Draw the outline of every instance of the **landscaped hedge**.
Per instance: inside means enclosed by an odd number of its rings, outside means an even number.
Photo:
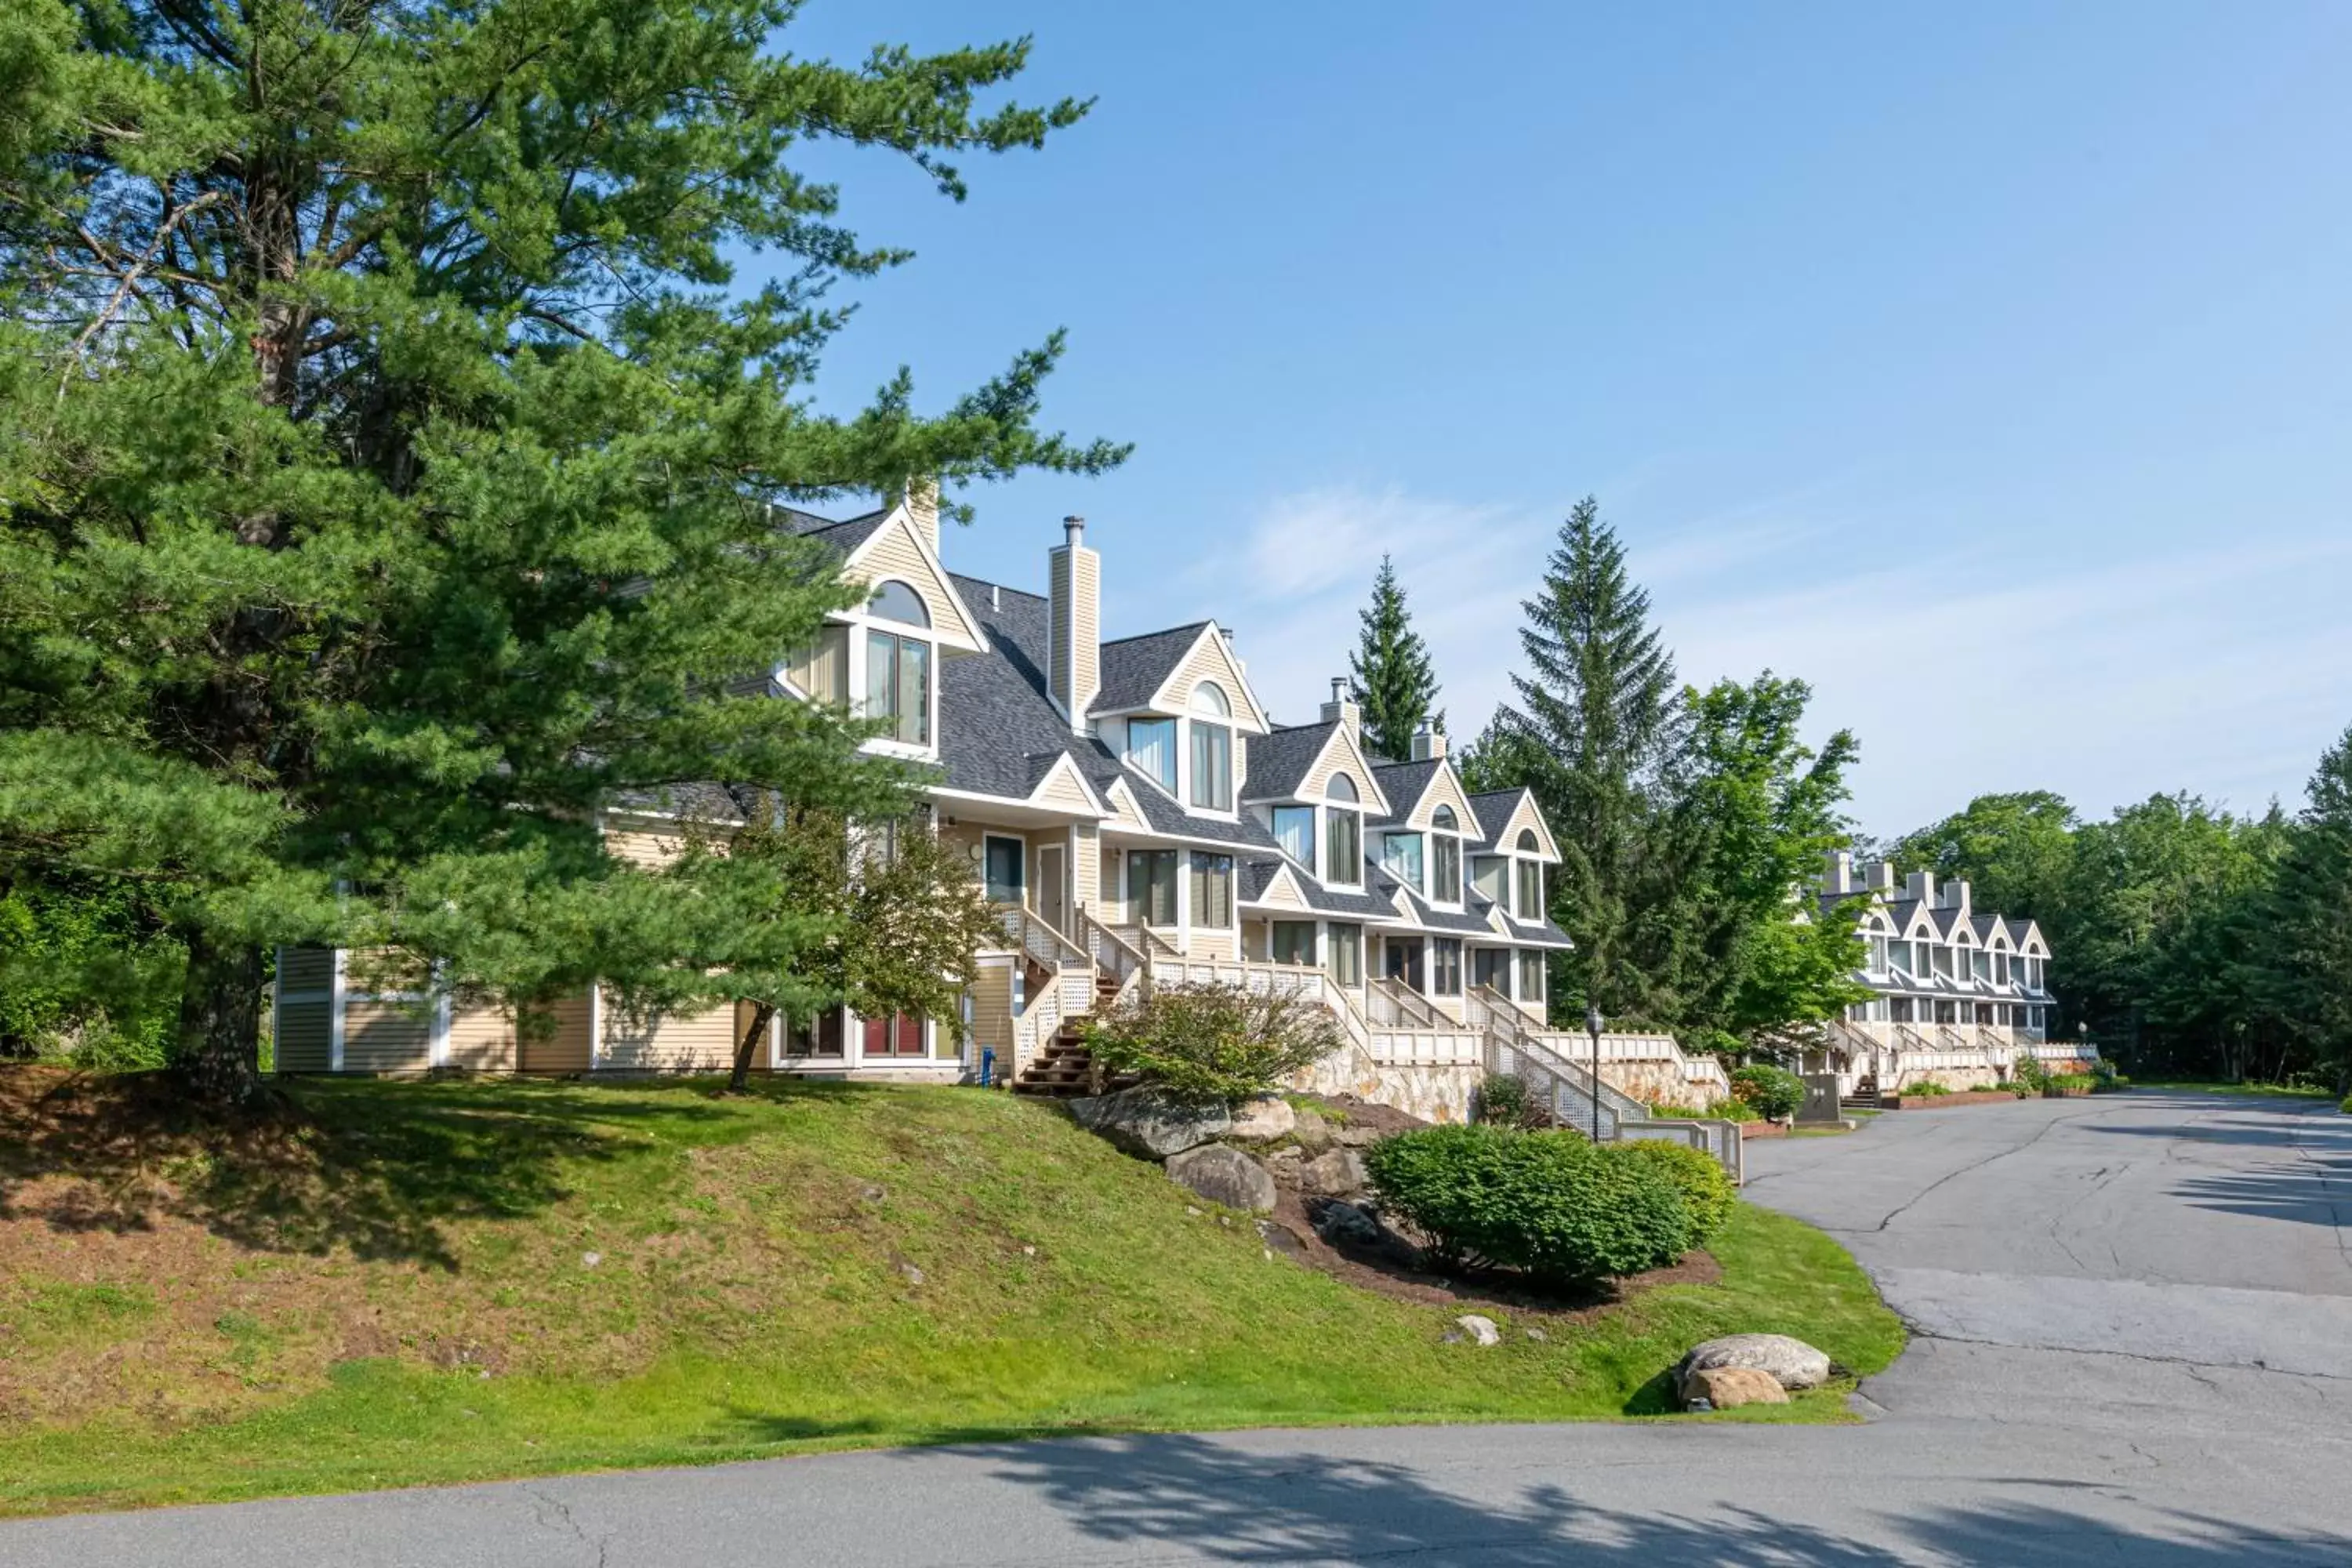
[[[1664,1162],[1643,1152],[1640,1144],[1595,1146],[1571,1131],[1527,1131],[1488,1125],[1456,1125],[1417,1130],[1388,1139],[1365,1151],[1367,1172],[1384,1209],[1408,1221],[1427,1237],[1433,1258],[1445,1268],[1501,1267],[1559,1281],[1581,1281],[1635,1273],[1671,1264],[1694,1245],[1696,1223],[1681,1181]]]
[[[1704,1245],[1718,1235],[1729,1220],[1737,1201],[1737,1189],[1726,1169],[1710,1154],[1688,1144],[1654,1138],[1632,1140],[1622,1146],[1628,1152],[1662,1168],[1677,1185],[1692,1219],[1692,1245]]]
[[[1733,1094],[1754,1108],[1764,1118],[1776,1121],[1790,1117],[1803,1103],[1806,1090],[1802,1080],[1786,1069],[1765,1064],[1755,1064],[1736,1069],[1729,1077]]]

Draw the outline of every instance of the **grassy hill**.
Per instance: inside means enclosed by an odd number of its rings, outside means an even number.
[[[744,1458],[833,1447],[1088,1431],[1344,1422],[1613,1417],[1664,1410],[1663,1370],[1695,1339],[1744,1328],[1797,1331],[1863,1372],[1886,1363],[1901,1331],[1841,1248],[1796,1223],[1746,1207],[1718,1246],[1720,1284],[1664,1287],[1588,1317],[1519,1318],[1496,1349],[1442,1342],[1453,1313],[1364,1292],[1268,1253],[1247,1221],[1196,1212],[1160,1173],[1074,1129],[1055,1109],[976,1090],[774,1084],[731,1100],[706,1083],[304,1082],[289,1086],[290,1113],[237,1128],[194,1124],[152,1081],[0,1069],[0,1513],[160,1503]],[[1837,1419],[1837,1399],[1815,1394],[1776,1415]]]

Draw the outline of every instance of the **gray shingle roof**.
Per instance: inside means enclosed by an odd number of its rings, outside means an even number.
[[[836,521],[793,510],[781,510],[778,515],[780,526],[803,536],[820,540],[839,549],[845,554],[862,545],[887,519],[890,510],[886,508],[854,518]]]
[[[1114,712],[1145,706],[1197,640],[1207,621],[1100,644],[1099,653],[1100,688],[1088,710],[1094,713]]]
[[[1482,837],[1471,847],[1476,850],[1495,850],[1505,847],[1499,841],[1520,801],[1532,793],[1526,786],[1509,790],[1472,795],[1469,798],[1477,816]]]
[[[940,660],[940,757],[949,788],[1018,799],[1026,797],[1056,757],[1068,752],[1086,764],[1088,752],[1100,752],[1099,744],[1071,732],[1066,720],[1048,695],[1043,662],[1046,641],[1046,600],[960,575],[950,577],[951,584],[988,637],[989,650],[976,655],[950,655]]]
[[[1540,922],[1524,921],[1506,911],[1505,921],[1511,931],[1514,940],[1528,945],[1538,945],[1564,950],[1572,948],[1574,944],[1567,933],[1548,920]]]
[[[1408,817],[1443,763],[1440,759],[1422,762],[1386,763],[1376,764],[1373,769],[1374,775],[1391,809],[1391,815],[1373,819],[1378,824],[1400,823]]]
[[[1247,745],[1248,774],[1244,789],[1244,798],[1255,800],[1297,798],[1298,788],[1338,727],[1337,720],[1307,725],[1277,728],[1266,736],[1251,740]]]

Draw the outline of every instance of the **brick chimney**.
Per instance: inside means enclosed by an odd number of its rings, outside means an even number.
[[[1319,715],[1322,721],[1339,721],[1360,744],[1360,708],[1350,697],[1349,677],[1333,677],[1331,684],[1331,700],[1323,705]]]
[[[1836,849],[1826,852],[1827,868],[1823,890],[1833,896],[1843,896],[1856,891],[1851,850]]]
[[[934,555],[940,553],[940,489],[936,481],[929,479],[915,479],[908,481],[903,492],[903,500],[914,530],[924,541]]]
[[[1049,689],[1055,701],[1064,709],[1074,732],[1084,733],[1088,730],[1087,711],[1099,690],[1099,605],[1100,563],[1098,553],[1083,544],[1085,519],[1074,515],[1065,519],[1066,542],[1049,552]]]

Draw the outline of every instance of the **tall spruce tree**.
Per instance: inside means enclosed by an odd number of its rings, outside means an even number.
[[[1653,850],[1663,824],[1653,791],[1678,742],[1681,709],[1672,659],[1649,620],[1649,596],[1628,578],[1622,545],[1591,496],[1575,504],[1561,529],[1537,596],[1526,601],[1521,643],[1530,673],[1512,678],[1518,701],[1499,710],[1496,723],[1528,744],[1495,743],[1493,751],[1537,793],[1560,844],[1564,859],[1553,880],[1553,915],[1578,945],[1560,966],[1567,987],[1554,986],[1554,1006],[1580,1012],[1587,997],[1615,1016],[1667,1019],[1675,1009],[1664,967],[1643,955],[1673,924],[1660,913],[1678,894],[1682,879]]]
[[[1398,582],[1391,556],[1384,554],[1375,579],[1370,604],[1360,612],[1360,644],[1350,658],[1351,685],[1361,710],[1364,736],[1373,752],[1398,760],[1410,759],[1414,737],[1425,721],[1442,731],[1444,714],[1433,709],[1439,689],[1426,645],[1412,628],[1403,589]]]
[[[1123,453],[1040,432],[1034,416],[1057,336],[934,417],[919,416],[905,372],[849,418],[813,412],[807,385],[844,316],[826,289],[908,259],[842,226],[837,190],[795,166],[800,143],[830,140],[892,150],[949,197],[962,196],[961,155],[1037,146],[1086,106],[983,103],[1024,67],[1025,41],[923,56],[881,47],[853,68],[782,52],[795,0],[646,6],[629,0],[418,0],[402,5],[20,0],[0,16],[0,873],[93,877],[141,890],[147,919],[188,952],[176,1049],[198,1089],[222,1098],[253,1093],[263,945],[297,940],[383,947],[525,1002],[603,976],[628,995],[692,987],[677,955],[720,951],[730,902],[699,856],[658,872],[606,853],[595,814],[624,793],[659,797],[709,780],[851,813],[895,804],[904,778],[858,752],[860,728],[811,706],[766,699],[756,678],[852,595],[824,549],[774,524],[773,504],[887,490],[919,474],[959,486],[1033,468],[1097,471]],[[780,281],[736,289],[735,259],[760,251]]]
[[[2274,896],[2269,901],[2259,947],[2267,973],[2259,982],[2263,994],[2274,998],[2290,1028],[2305,1043],[2314,1065],[2329,1074],[2339,1089],[2352,1082],[2352,727],[2324,754],[2307,787],[2308,799],[2277,867]]]

